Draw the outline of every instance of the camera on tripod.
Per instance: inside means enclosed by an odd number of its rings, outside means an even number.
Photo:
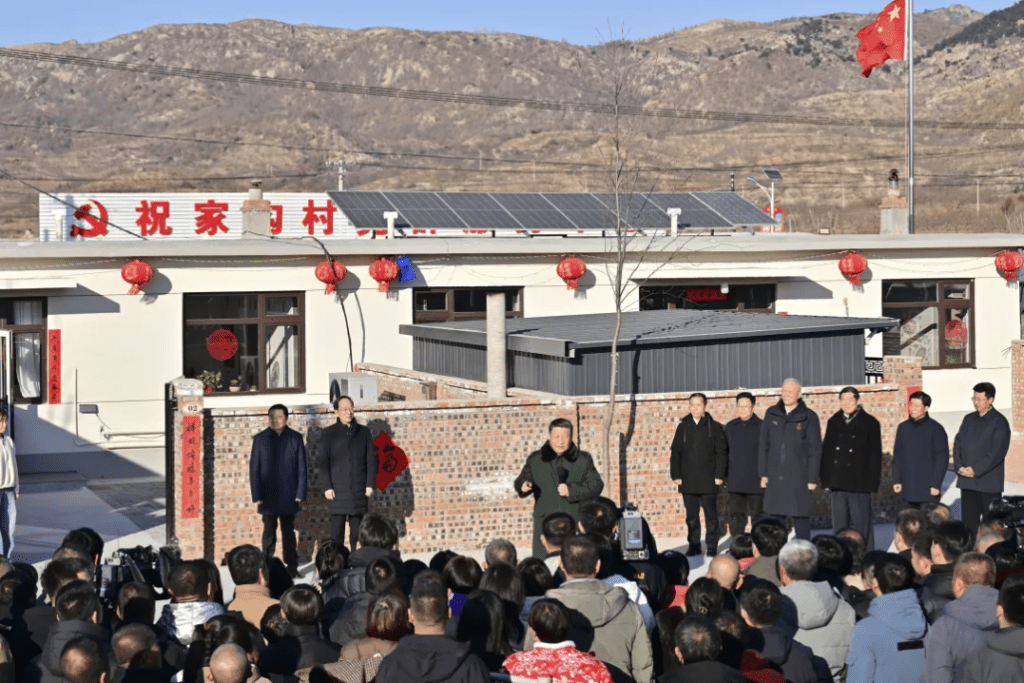
[[[134,548],[120,549],[116,550],[106,563],[101,564],[97,569],[95,578],[98,597],[110,605],[117,601],[121,587],[126,583],[137,582],[148,584],[158,591],[157,599],[165,599],[169,596],[163,589],[170,570],[180,559],[180,550],[173,546],[165,546],[156,551],[150,546],[144,547],[140,545]]]
[[[646,544],[643,530],[644,522],[643,517],[634,504],[625,501],[621,510],[621,516],[618,523],[617,534],[623,559],[627,561],[650,560],[650,550]]]
[[[990,503],[989,510],[989,514],[992,519],[1001,521],[1008,528],[1019,528],[1024,527],[1024,496],[1008,496],[995,499]]]

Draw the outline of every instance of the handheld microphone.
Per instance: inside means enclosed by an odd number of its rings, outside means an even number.
[[[557,467],[556,473],[558,478],[559,484],[563,484],[567,483],[568,475],[569,474],[567,469],[563,467]]]

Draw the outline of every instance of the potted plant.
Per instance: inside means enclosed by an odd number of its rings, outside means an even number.
[[[200,373],[198,379],[204,384],[204,393],[211,393],[222,388],[221,377],[221,373],[207,370]]]
[[[240,382],[237,378],[231,380],[229,384],[229,391],[233,393],[238,393],[241,389]]]

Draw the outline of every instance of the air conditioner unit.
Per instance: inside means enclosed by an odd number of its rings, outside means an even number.
[[[375,403],[378,401],[377,378],[372,376],[358,373],[329,373],[329,398],[331,403],[340,396],[347,396],[351,398],[355,406]]]

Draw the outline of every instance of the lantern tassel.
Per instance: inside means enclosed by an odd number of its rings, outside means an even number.
[[[862,283],[859,274],[850,274],[849,279],[850,283],[855,286],[860,286]]]
[[[385,293],[390,293],[390,281],[380,281],[378,285],[378,292]]]
[[[141,290],[141,289],[140,285],[134,284],[130,287],[128,294],[131,295],[138,295]]]

